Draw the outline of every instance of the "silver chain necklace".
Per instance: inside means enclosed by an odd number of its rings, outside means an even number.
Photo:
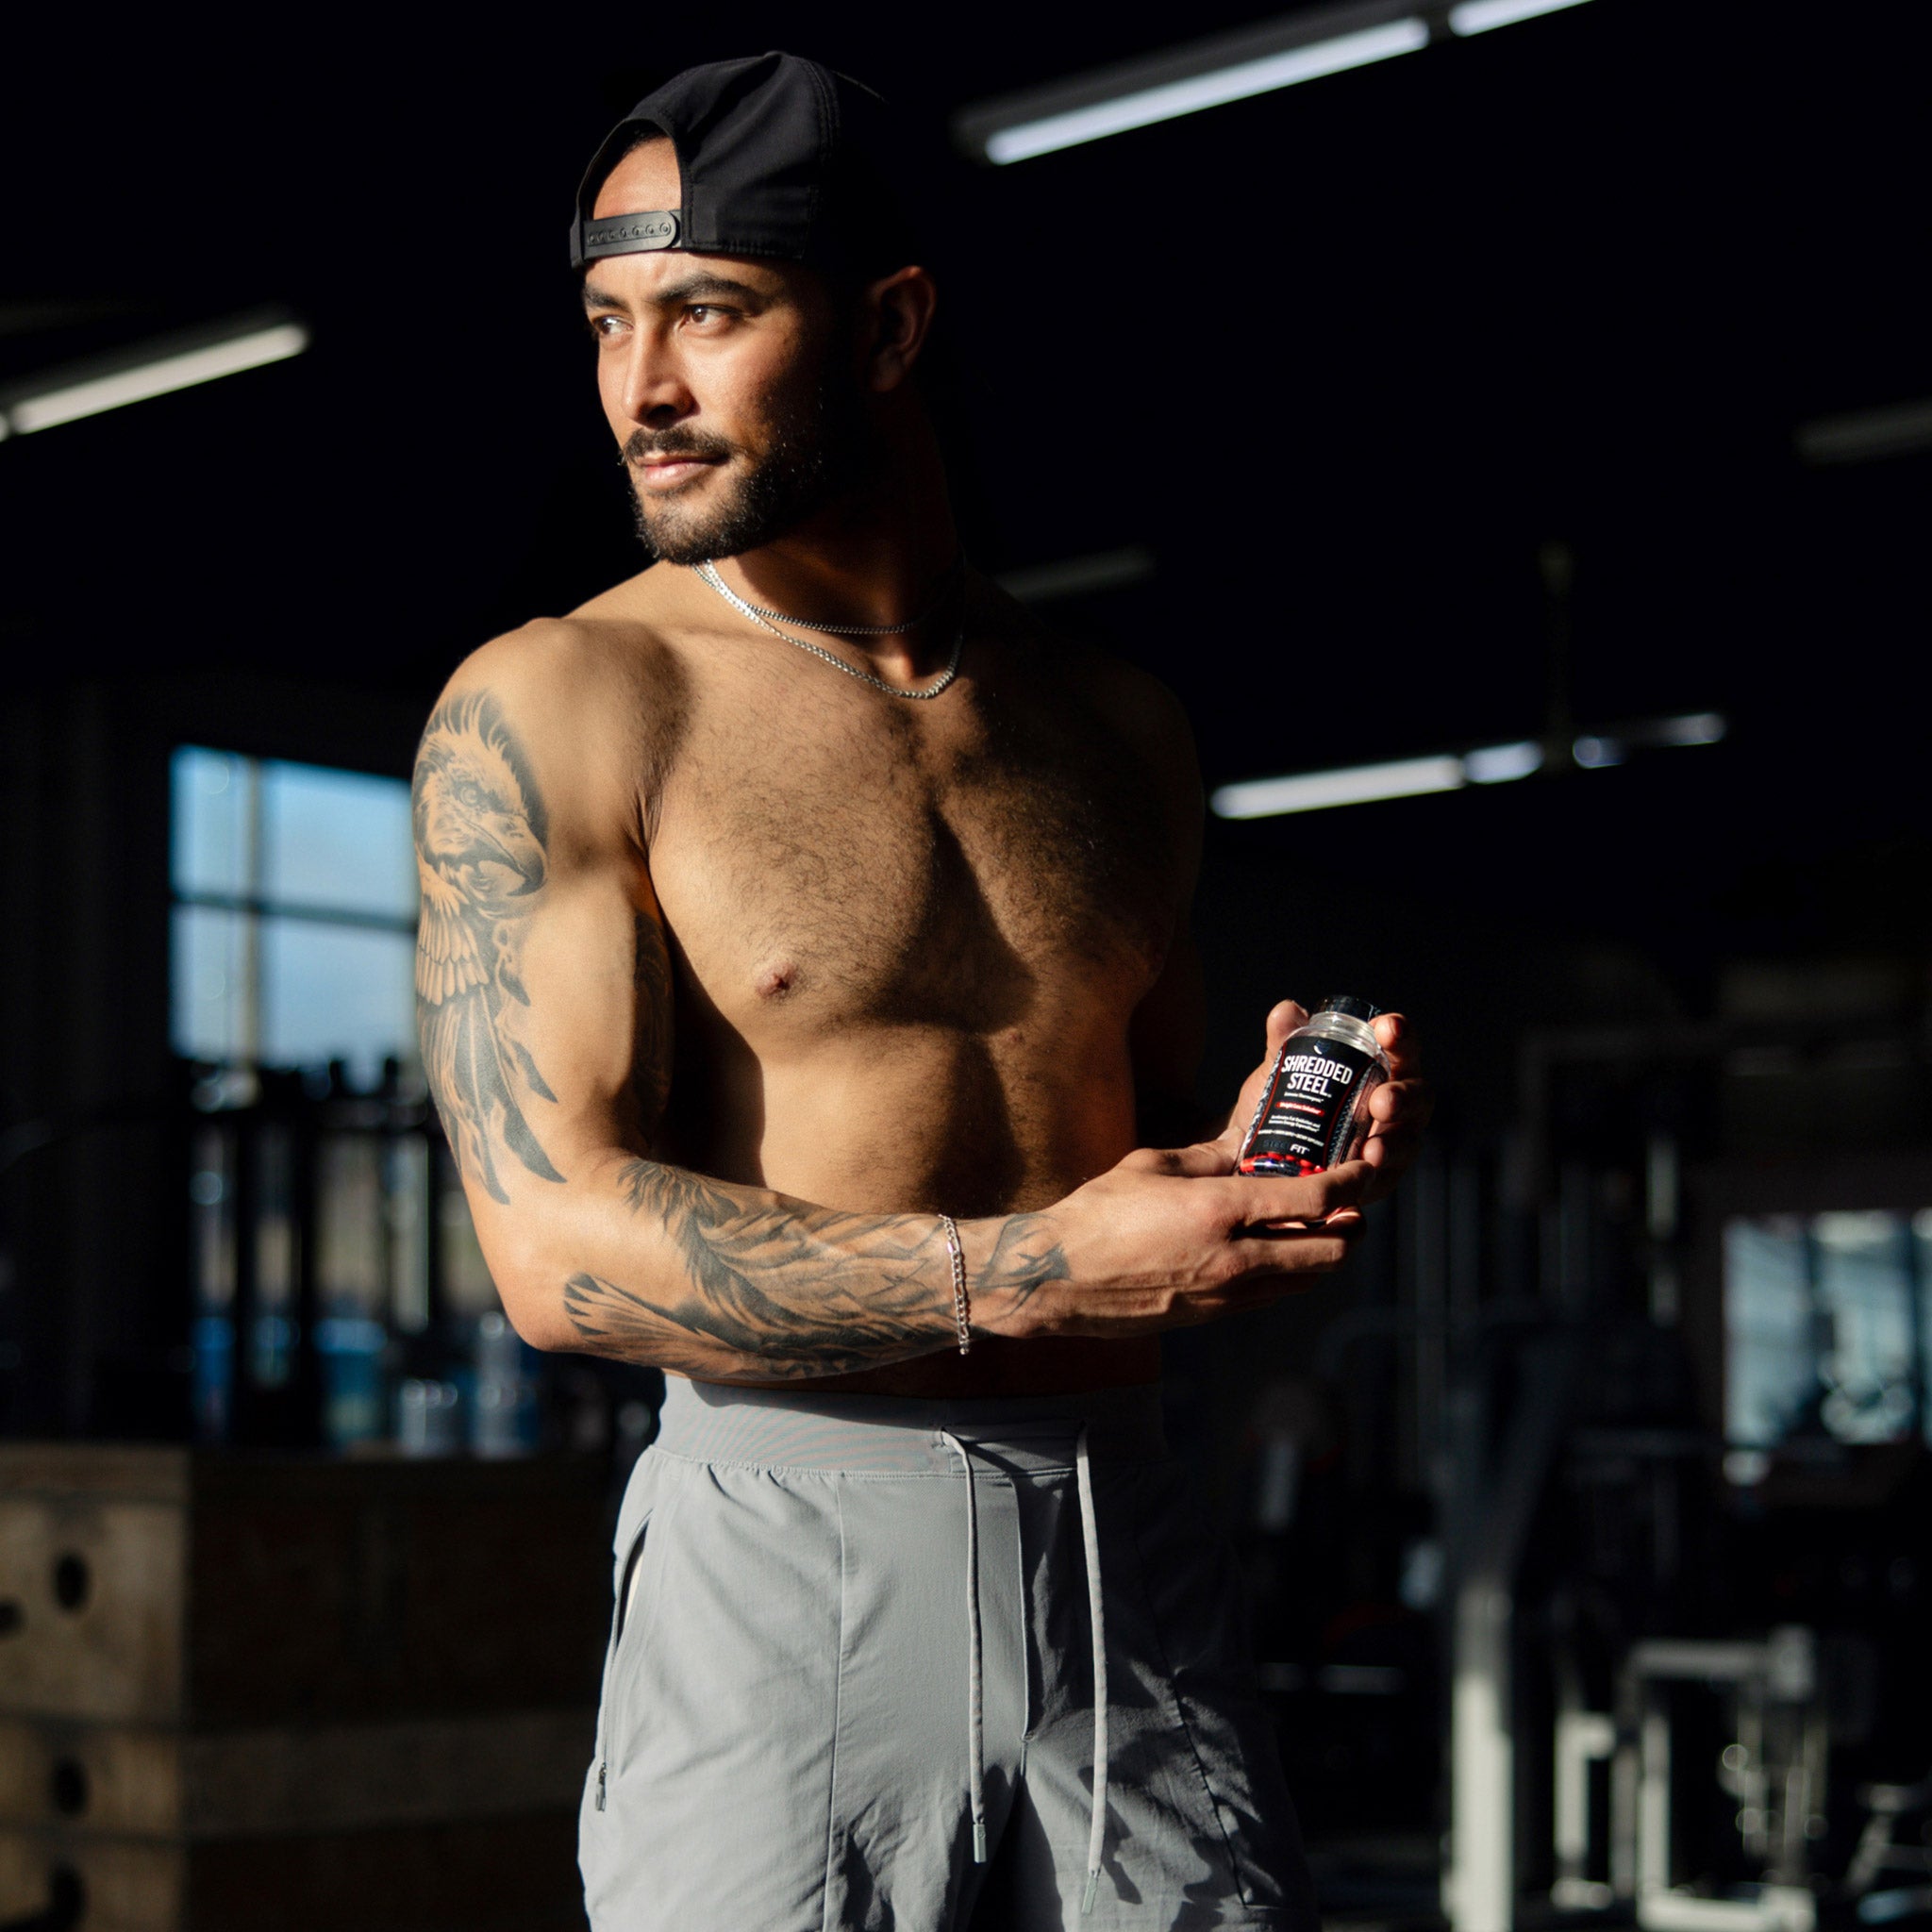
[[[902,689],[858,668],[820,645],[791,635],[768,619],[780,618],[780,613],[767,612],[740,597],[726,586],[709,562],[696,566],[695,573],[704,583],[758,627],[838,669],[852,677],[891,696],[913,701],[929,700],[941,694],[957,677],[963,650],[965,623],[962,611],[946,669],[929,685],[916,689]],[[891,626],[838,626],[785,617],[781,621],[841,635],[888,635],[908,629],[924,618]]]
[[[697,566],[700,575],[745,614],[830,635],[859,637],[891,636],[913,630],[938,614],[963,570],[965,561],[962,551],[947,570],[940,590],[930,606],[917,616],[897,624],[877,625],[838,624],[797,618],[739,598],[724,586],[709,561]]]

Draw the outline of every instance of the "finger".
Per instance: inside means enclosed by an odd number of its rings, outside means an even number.
[[[1307,1023],[1307,1010],[1293,999],[1278,1002],[1269,1012],[1265,1025],[1266,1058],[1271,1059],[1291,1032]]]
[[[1252,1226],[1271,1223],[1321,1221],[1335,1210],[1357,1205],[1372,1173],[1368,1163],[1356,1159],[1310,1176],[1229,1176],[1219,1184],[1224,1191],[1221,1203],[1231,1225]]]
[[[1422,1062],[1419,1045],[1407,1017],[1399,1012],[1380,1014],[1373,1023],[1373,1027],[1389,1061],[1391,1074],[1398,1079],[1420,1072]]]
[[[1373,1137],[1365,1145],[1362,1158],[1371,1164],[1372,1177],[1363,1192],[1364,1203],[1371,1203],[1384,1199],[1395,1191],[1406,1174],[1415,1163],[1424,1144],[1422,1133],[1406,1131]]]
[[[1433,1089],[1426,1083],[1417,1079],[1390,1080],[1374,1089],[1369,1097],[1368,1109],[1371,1120],[1378,1126],[1413,1126],[1419,1128],[1425,1125],[1433,1111],[1434,1098]]]
[[[1251,1224],[1244,1228],[1242,1238],[1269,1239],[1278,1235],[1307,1233],[1331,1234],[1350,1242],[1357,1238],[1366,1224],[1358,1208],[1338,1208],[1317,1222],[1284,1220]]]
[[[1334,1272],[1348,1258],[1353,1242],[1321,1229],[1257,1235],[1233,1244],[1244,1271],[1235,1285],[1244,1296],[1257,1291],[1288,1293],[1311,1285],[1307,1277]]]
[[[1402,1134],[1375,1137],[1366,1143],[1363,1153],[1364,1161],[1371,1167],[1372,1176],[1363,1192],[1363,1202],[1373,1202],[1386,1197],[1415,1163],[1424,1143],[1421,1134]]]
[[[1364,1162],[1379,1170],[1386,1170],[1392,1162],[1407,1167],[1424,1144],[1424,1136],[1421,1128],[1402,1125],[1389,1128],[1378,1128],[1364,1140],[1360,1157]]]

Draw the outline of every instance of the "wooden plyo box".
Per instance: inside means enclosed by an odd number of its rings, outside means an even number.
[[[335,1461],[109,1446],[0,1446],[0,1924],[28,1918],[63,1894],[83,1901],[74,1932],[542,1932],[582,1925],[574,1845],[575,1807],[592,1745],[596,1686],[610,1609],[603,1473],[590,1462]]]
[[[136,1839],[74,1832],[27,1833],[0,1825],[0,1914],[32,1923],[64,1885],[80,1907],[71,1932],[583,1932],[585,1923],[575,1863],[575,1814],[554,1812],[440,1824],[201,1841]]]
[[[291,1729],[192,1731],[0,1717],[0,1827],[193,1840],[268,1837],[575,1809],[594,1743],[594,1711],[575,1709]]]
[[[0,1712],[142,1724],[258,1726],[593,1706],[610,1605],[602,1471],[588,1461],[329,1460],[86,1445],[0,1445]]]

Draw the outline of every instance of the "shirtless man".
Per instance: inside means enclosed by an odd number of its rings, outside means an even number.
[[[1310,1889],[1265,1717],[1249,1678],[1226,1558],[1179,1486],[1159,1441],[1158,1335],[1306,1288],[1344,1257],[1363,1197],[1405,1162],[1426,1108],[1399,1020],[1378,1023],[1394,1064],[1365,1158],[1307,1180],[1234,1178],[1232,1147],[1256,1087],[1189,1145],[1198,994],[1186,927],[1200,811],[1188,732],[1174,701],[1143,675],[1053,637],[961,560],[916,371],[937,294],[896,229],[879,173],[876,102],[815,64],[775,55],[691,71],[640,105],[591,164],[575,232],[601,394],[657,564],[575,611],[489,643],[454,675],[425,732],[415,794],[424,905],[419,975],[425,1062],[491,1268],[516,1328],[538,1348],[595,1352],[669,1371],[661,1435],[638,1466],[619,1525],[616,1620],[582,1822],[582,1868],[597,1932],[1062,1926],[1313,1925]],[[1300,1009],[1267,1016],[1271,1052]]]

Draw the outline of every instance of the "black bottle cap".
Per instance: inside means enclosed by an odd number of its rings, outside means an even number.
[[[1334,1011],[1368,1023],[1382,1013],[1384,1009],[1366,1000],[1353,995],[1341,994],[1330,996],[1323,1000],[1317,1012]]]

